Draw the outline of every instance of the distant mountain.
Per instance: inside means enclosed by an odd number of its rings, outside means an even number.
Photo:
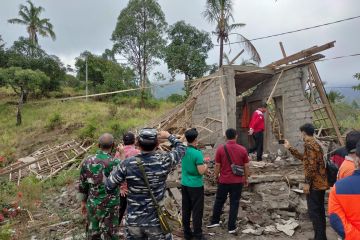
[[[354,100],[360,103],[360,91],[356,91],[349,87],[344,88],[330,87],[326,87],[325,85],[326,92],[335,91],[339,91],[343,96],[344,94],[345,98],[344,100],[349,103],[350,103]]]
[[[154,88],[153,93],[155,97],[155,98],[162,99],[160,98],[165,99],[173,93],[184,94],[183,88],[184,86],[184,82],[179,81],[177,82],[172,83],[174,84],[168,83],[170,84],[162,87],[158,86]]]
[[[173,93],[184,94],[183,87],[184,87],[184,83],[179,81],[180,82],[174,82],[174,83],[163,87],[159,87],[159,86],[155,88],[153,93],[155,97],[160,99],[161,98],[165,99],[166,98]],[[350,87],[343,88],[333,87],[327,87],[325,86],[327,92],[330,92],[331,90],[336,91],[338,91],[345,96],[345,101],[349,103],[350,103],[354,100],[355,100],[360,103],[360,91],[356,91],[354,90]]]

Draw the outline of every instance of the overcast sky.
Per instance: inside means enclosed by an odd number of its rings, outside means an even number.
[[[65,64],[73,65],[75,57],[85,50],[100,54],[107,48],[112,48],[110,37],[115,27],[117,18],[122,8],[126,6],[127,0],[34,0],[35,4],[43,6],[46,10],[42,16],[50,19],[54,26],[54,30],[57,36],[56,42],[49,39],[40,38],[40,45],[49,53],[59,56]],[[234,0],[234,14],[236,22],[247,23],[245,27],[241,29],[241,33],[249,39],[315,25],[355,16],[360,15],[360,0]],[[278,42],[282,41],[288,55],[306,48],[336,40],[335,47],[322,53],[329,58],[342,55],[360,53],[360,18],[350,21],[302,32],[253,42],[262,57],[262,65],[265,65],[282,57]],[[165,14],[168,23],[172,24],[180,20],[184,20],[200,29],[211,32],[215,27],[205,21],[201,14],[204,10],[205,0],[158,0]],[[317,64],[323,80],[327,82],[328,86],[347,86],[356,84],[356,80],[352,77],[356,72],[360,72],[359,57],[353,57],[339,60],[322,62]],[[26,27],[6,23],[9,18],[17,17],[18,7],[25,0],[0,0],[0,33],[8,46],[21,36],[27,36]],[[218,63],[218,50],[216,46],[209,54],[208,64]],[[232,45],[231,59],[242,49],[240,45]],[[166,73],[166,67],[162,66],[157,69]],[[231,40],[236,41],[236,36]],[[215,43],[216,38],[212,38]]]

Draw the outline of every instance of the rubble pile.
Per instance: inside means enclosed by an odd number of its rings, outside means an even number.
[[[289,238],[295,234],[296,230],[300,229],[300,221],[307,217],[306,198],[302,190],[304,179],[302,163],[294,158],[286,156],[281,151],[276,154],[265,154],[265,158],[262,162],[250,161],[250,167],[251,175],[249,179],[249,186],[243,190],[238,216],[239,235],[254,236],[269,235],[270,239],[281,236],[285,239]],[[213,204],[215,199],[216,185],[211,174],[206,177],[205,188],[206,194],[204,220],[205,224],[209,222],[211,216]],[[226,232],[228,212],[229,212],[229,202],[227,202],[223,210],[225,214],[222,215],[222,231],[210,229],[209,235],[217,239]]]

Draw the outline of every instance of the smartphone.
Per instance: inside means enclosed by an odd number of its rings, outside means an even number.
[[[281,144],[285,144],[285,140],[279,140],[278,143]]]

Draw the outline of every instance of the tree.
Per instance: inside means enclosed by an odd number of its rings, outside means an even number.
[[[40,46],[35,44],[28,39],[22,37],[18,39],[20,40],[14,42],[12,47],[7,51],[8,60],[6,68],[12,66],[19,67],[25,69],[39,70],[45,73],[50,79],[50,81],[44,82],[41,88],[42,94],[46,94],[51,91],[59,90],[62,81],[64,80],[66,72],[66,67],[62,63],[58,57],[54,55],[48,55]],[[28,95],[25,95],[24,100],[26,101]]]
[[[24,96],[30,92],[34,92],[39,89],[41,85],[49,81],[49,77],[44,73],[38,70],[35,71],[30,69],[24,69],[17,67],[11,67],[6,69],[0,69],[0,78],[6,85],[11,87],[18,96],[19,98],[17,108],[17,120],[16,125],[21,125],[22,122],[21,109],[24,102]]]
[[[5,44],[3,40],[1,34],[0,36],[0,51],[4,49]]]
[[[216,29],[214,33],[217,35],[217,40],[220,44],[220,48],[219,67],[223,66],[224,43],[229,42],[229,35],[235,30],[245,26],[245,23],[230,23],[231,20],[234,21],[234,18],[232,12],[233,11],[232,7],[233,3],[232,0],[206,0],[206,8],[203,14],[206,19],[211,23],[216,23]],[[259,54],[253,44],[246,38],[242,34],[236,33],[239,37],[246,50],[252,55],[251,59],[257,63],[261,63],[261,59]]]
[[[166,29],[166,25],[165,16],[160,6],[156,0],[130,0],[126,8],[122,10],[118,18],[116,27],[112,35],[112,40],[114,43],[114,52],[124,57],[136,72],[139,79],[139,84],[142,89],[141,92],[141,106],[144,107],[146,94],[145,90],[148,82],[148,74],[154,65],[158,64],[157,60],[163,58],[163,51],[166,42],[163,36]]]
[[[206,60],[208,56],[208,51],[213,48],[213,45],[210,37],[208,33],[199,30],[183,21],[179,21],[170,27],[168,31],[168,35],[171,42],[166,48],[165,55],[165,60],[171,73],[173,76],[178,73],[181,73],[185,75],[185,88],[186,94],[189,94],[191,82],[189,80],[203,76],[210,68],[206,63]]]
[[[135,76],[133,71],[128,67],[122,66],[115,62],[93,54],[87,51],[83,52],[80,55],[76,60],[75,66],[77,70],[77,76],[80,81],[85,81],[86,67],[86,57],[88,64],[88,79],[90,87],[94,92],[113,91],[125,89],[135,87]]]
[[[340,102],[345,98],[344,95],[342,95],[339,91],[335,91],[331,90],[327,95],[328,98],[331,103],[336,103]]]
[[[116,61],[113,50],[107,49],[105,49],[104,54],[103,52],[102,57],[106,60],[116,62]]]
[[[359,84],[355,86],[353,86],[353,89],[356,90],[360,91],[360,84]],[[355,79],[360,80],[360,73],[356,73],[354,76],[354,78],[357,78]]]
[[[27,31],[29,35],[29,39],[35,44],[38,45],[38,34],[44,37],[50,37],[54,40],[57,38],[53,30],[53,26],[50,22],[50,19],[46,18],[40,18],[41,13],[45,10],[42,6],[37,7],[29,0],[27,0],[28,6],[21,4],[19,8],[19,12],[18,14],[20,18],[9,19],[8,22],[12,24],[19,24],[27,26]]]

